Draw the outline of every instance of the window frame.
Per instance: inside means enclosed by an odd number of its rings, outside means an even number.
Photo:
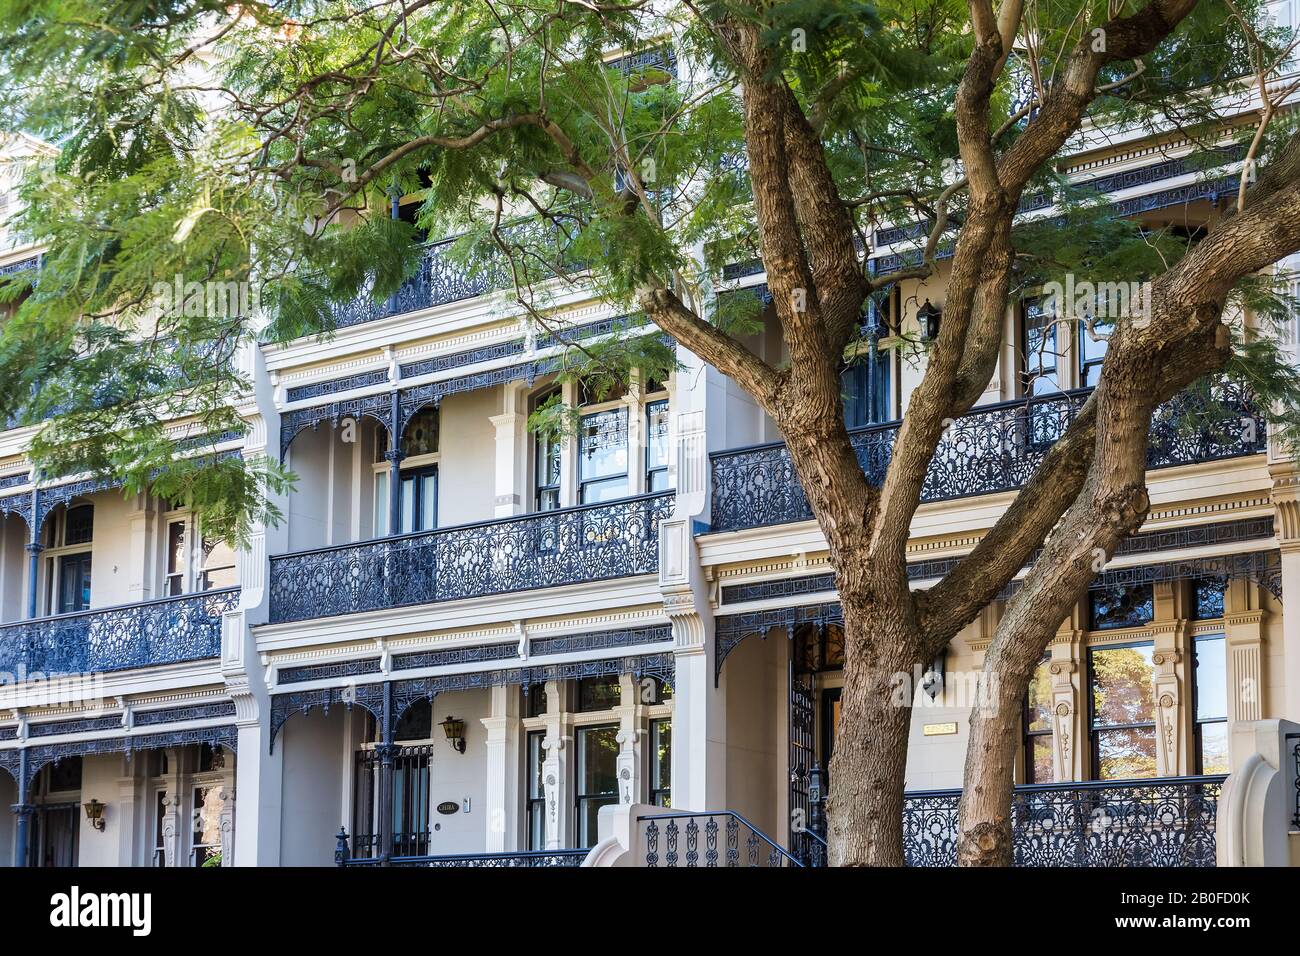
[[[1035,730],[1031,729],[1032,719],[1028,689],[1022,701],[1022,740],[1023,762],[1023,783],[1028,785],[1039,784],[1056,783],[1054,771],[1052,780],[1039,780],[1035,778],[1034,745],[1039,738],[1046,737],[1054,751],[1054,729],[1051,717],[1052,707],[1048,708],[1048,723],[1046,729]],[[1048,667],[1049,681],[1050,688],[1050,671],[1051,657],[1049,652],[1035,667],[1035,677],[1039,668]]]
[[[586,815],[585,811],[590,803],[599,801],[597,812],[599,807],[618,803],[617,768],[617,750],[615,756],[614,790],[588,793],[582,787],[585,758],[584,741],[588,734],[613,731],[615,741],[622,726],[618,720],[579,724],[574,729],[575,757],[573,763],[573,790],[574,820],[573,841],[576,848],[591,848],[599,834],[590,832],[585,835],[588,842],[584,842],[584,834]]]
[[[1229,726],[1228,703],[1225,689],[1225,705],[1223,715],[1206,718],[1199,717],[1199,708],[1201,696],[1199,645],[1204,641],[1221,641],[1223,650],[1223,675],[1226,682],[1228,666],[1228,649],[1226,631],[1216,631],[1203,634],[1192,634],[1190,639],[1191,643],[1191,689],[1189,705],[1193,728],[1191,761],[1194,775],[1204,775],[1203,729],[1206,724],[1223,724],[1225,731]]]
[[[1090,780],[1153,779],[1159,776],[1154,770],[1151,778],[1104,778],[1100,776],[1100,733],[1121,730],[1141,730],[1150,729],[1155,750],[1158,754],[1159,742],[1154,685],[1151,689],[1152,699],[1151,721],[1098,726],[1096,720],[1096,698],[1094,689],[1095,669],[1094,657],[1096,653],[1140,647],[1150,647],[1154,656],[1155,644],[1153,639],[1149,638],[1131,641],[1101,644],[1087,647],[1086,664],[1086,687],[1090,767]]]

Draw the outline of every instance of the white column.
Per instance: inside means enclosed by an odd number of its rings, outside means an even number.
[[[131,603],[148,600],[158,595],[155,589],[159,568],[157,511],[151,498],[145,494],[137,494],[131,501],[128,518],[129,554],[127,569],[127,601]],[[189,542],[186,550],[191,553],[195,550],[195,543]]]
[[[560,500],[562,508],[578,504],[578,443],[575,437],[565,435],[562,441],[562,447],[560,477]],[[562,400],[572,408],[578,407],[580,399],[579,386],[571,381],[562,385]]]
[[[1179,672],[1185,644],[1185,622],[1180,620],[1158,622],[1152,625],[1154,639],[1153,660],[1154,670],[1153,687],[1156,727],[1156,772],[1158,776],[1178,776],[1187,772],[1187,766],[1182,715],[1183,690]]]
[[[642,774],[642,740],[639,731],[639,722],[641,686],[632,675],[621,675],[620,680],[620,705],[618,709],[619,729],[616,740],[620,748],[616,761],[616,771],[619,802],[625,804],[642,802],[641,793],[643,787]]]
[[[528,510],[529,475],[527,470],[528,458],[526,396],[521,385],[507,385],[504,389],[504,413],[489,418],[495,430],[495,516],[501,518],[524,513]]]
[[[1300,719],[1300,606],[1300,473],[1296,472],[1293,461],[1271,462],[1270,469],[1274,479],[1272,495],[1276,511],[1275,526],[1280,545],[1282,570],[1281,581],[1283,596],[1282,632],[1283,646],[1282,665],[1283,669],[1282,682],[1284,701],[1273,702],[1271,709],[1274,715],[1289,719]],[[1270,439],[1270,460],[1275,456]]]
[[[522,800],[520,790],[520,742],[519,703],[521,695],[517,686],[491,687],[491,716],[479,720],[486,731],[486,825],[485,848],[488,853],[517,850],[521,824],[520,820]]]

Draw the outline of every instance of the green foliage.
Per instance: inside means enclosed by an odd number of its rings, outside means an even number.
[[[953,98],[971,46],[968,5],[957,0],[786,0],[758,6],[726,0],[659,13],[635,7],[598,13],[562,0],[496,3],[450,0],[409,10],[392,1],[311,0],[230,5],[219,0],[12,0],[0,8],[0,124],[56,144],[58,158],[35,165],[23,186],[23,231],[46,249],[41,272],[0,279],[0,301],[16,308],[0,333],[0,412],[41,428],[31,453],[46,474],[88,471],[191,502],[215,530],[238,537],[259,512],[259,489],[285,489],[292,477],[272,464],[201,454],[176,457],[164,425],[185,416],[205,435],[242,429],[232,405],[250,388],[234,358],[242,348],[334,332],[333,304],[361,296],[381,302],[418,268],[422,242],[457,235],[450,257],[511,293],[540,329],[557,297],[575,280],[629,312],[645,284],[666,282],[733,336],[760,333],[764,315],[753,296],[713,294],[722,265],[761,257],[746,166],[738,70],[715,25],[723,16],[758,23],[771,66],[818,125],[829,167],[867,248],[881,227],[913,224],[920,251],[940,192],[958,177]],[[1131,80],[1097,101],[1094,119],[1165,129],[1175,124],[1214,145],[1214,96],[1249,68],[1243,34],[1221,2],[1203,2]],[[1189,239],[1118,221],[1098,198],[1058,180],[1049,166],[1032,188],[1050,190],[1062,206],[1061,218],[1017,227],[1017,295],[1067,273],[1130,280],[1156,275],[1185,254]],[[1020,136],[1036,73],[1047,84],[1092,19],[1137,10],[1140,1],[1053,0],[1033,5],[1035,46],[1016,50],[991,96],[1000,149]],[[626,388],[632,369],[660,378],[672,367],[672,353],[658,338],[619,336],[609,343],[571,345],[560,378]],[[256,301],[230,308],[161,307],[159,290],[196,286],[235,285]],[[1238,353],[1280,400],[1294,389],[1264,344],[1242,340]],[[622,69],[610,58],[668,45],[679,55],[676,81],[653,59]],[[390,218],[394,195],[418,202],[415,226]],[[531,416],[534,427],[563,429],[565,412],[550,405]],[[1265,164],[1287,127],[1280,123],[1264,143]],[[1288,293],[1241,290],[1280,307]],[[959,192],[948,208],[954,228],[966,212]],[[1102,80],[1118,81],[1134,67],[1115,64]],[[1263,2],[1238,7],[1258,23]]]

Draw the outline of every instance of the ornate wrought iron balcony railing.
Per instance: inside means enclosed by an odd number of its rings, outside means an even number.
[[[1078,390],[1037,398],[980,406],[956,421],[942,437],[923,486],[922,501],[931,502],[1019,489],[1027,482],[1054,441],[1062,435],[1085,402],[1091,390]],[[1209,408],[1193,392],[1178,396],[1158,408],[1151,425],[1148,465],[1151,469],[1251,455],[1266,450],[1266,426],[1245,388],[1235,382],[1216,383]],[[712,453],[712,531],[732,531],[812,519],[812,513],[783,442]],[[877,485],[883,480],[899,425],[898,421],[851,431],[851,439],[868,480]]]
[[[30,675],[86,674],[176,663],[218,656],[220,651],[222,614],[236,607],[240,591],[237,587],[75,613],[30,619],[0,626],[0,671],[19,681]]]
[[[270,563],[271,623],[281,623],[403,606],[432,603],[652,573],[658,571],[658,524],[672,512],[673,493],[657,493],[628,499],[509,518],[272,557]]]
[[[1016,787],[1011,801],[1015,866],[1215,867],[1217,805],[1225,776],[1202,776],[1024,786]],[[909,867],[955,866],[960,790],[943,790],[907,793],[904,811],[904,856]]]

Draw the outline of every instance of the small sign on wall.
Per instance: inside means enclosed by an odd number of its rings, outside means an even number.
[[[437,805],[436,809],[439,814],[446,815],[453,815],[460,809],[460,805],[454,801],[446,801]]]
[[[945,722],[943,723],[935,723],[923,725],[923,736],[929,736],[952,735],[958,733],[958,724],[955,722]]]

